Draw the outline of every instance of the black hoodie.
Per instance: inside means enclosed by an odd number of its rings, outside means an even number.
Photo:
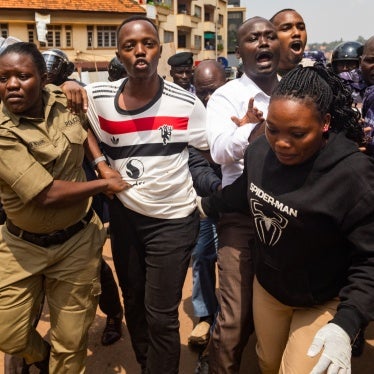
[[[203,199],[203,208],[211,216],[218,211],[239,210],[250,211],[256,230],[256,241],[254,249],[255,268],[258,281],[267,291],[284,304],[299,307],[321,304],[337,296],[341,299],[337,313],[332,322],[341,326],[353,340],[359,329],[374,319],[374,166],[373,159],[360,152],[355,143],[349,140],[342,134],[331,134],[325,147],[311,159],[302,165],[286,166],[279,162],[263,136],[249,146],[245,158],[245,168],[242,176],[216,196]]]

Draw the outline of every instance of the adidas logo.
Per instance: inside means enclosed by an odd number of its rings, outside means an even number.
[[[119,142],[119,138],[115,138],[113,135],[110,139],[113,144],[117,145]]]

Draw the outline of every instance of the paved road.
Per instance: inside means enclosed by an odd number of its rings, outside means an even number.
[[[124,322],[123,329],[124,334],[120,341],[111,346],[106,347],[102,346],[100,342],[101,334],[105,324],[105,316],[98,310],[94,323],[90,330],[89,341],[89,346],[87,366],[87,374],[140,374],[140,370],[131,347],[129,336]],[[189,268],[183,292],[182,301],[180,308],[181,357],[180,366],[180,374],[193,374],[196,365],[197,357],[197,352],[192,350],[188,346],[187,341],[188,335],[192,329],[196,320],[193,316],[191,300],[192,285],[191,274],[191,268]],[[367,343],[362,357],[358,359],[353,359],[353,365],[352,374],[374,374],[374,323],[372,323],[366,332]],[[259,374],[254,348],[255,338],[256,337],[252,336],[244,354],[240,374]],[[49,325],[48,324],[49,316],[46,308],[38,327],[43,336],[48,334]],[[109,241],[107,242],[104,248],[104,258],[113,269],[113,265],[110,253]],[[3,367],[3,363],[4,355],[0,352],[0,374],[4,374]]]

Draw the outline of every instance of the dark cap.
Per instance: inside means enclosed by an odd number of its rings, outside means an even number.
[[[178,53],[170,57],[167,61],[167,63],[173,67],[184,66],[192,66],[193,64],[193,53],[189,52],[180,52],[182,53]]]

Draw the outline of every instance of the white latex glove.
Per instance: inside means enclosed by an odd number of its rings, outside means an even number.
[[[333,323],[328,323],[317,332],[307,353],[308,356],[313,357],[320,353],[323,348],[323,352],[319,360],[312,370],[310,374],[321,374],[327,372],[327,374],[351,374],[351,349],[350,338],[346,332],[339,326]]]
[[[197,196],[196,199],[197,207],[199,211],[200,215],[200,218],[207,218],[207,216],[202,207],[201,200],[202,198],[199,196]]]

